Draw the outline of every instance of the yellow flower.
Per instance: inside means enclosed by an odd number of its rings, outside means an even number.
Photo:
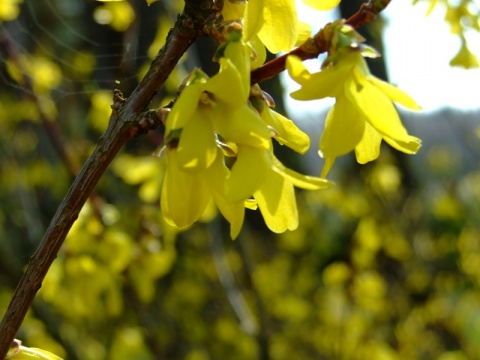
[[[276,53],[283,51],[290,51],[296,43],[299,29],[298,24],[298,19],[294,0],[252,0],[248,2],[245,12],[244,27],[244,38],[247,40],[253,39],[256,34],[271,53]]]
[[[479,63],[477,57],[470,50],[467,45],[466,40],[462,37],[462,44],[460,49],[453,59],[449,62],[451,66],[457,66],[462,67],[466,69],[475,68],[479,68]]]
[[[243,200],[228,203],[225,199],[225,181],[230,172],[224,163],[222,154],[220,149],[217,149],[218,155],[209,168],[204,171],[191,172],[183,171],[179,165],[177,150],[165,147],[160,156],[166,163],[166,170],[162,184],[161,201],[161,209],[162,215],[167,223],[179,228],[185,228],[191,225],[200,219],[210,201],[214,201],[222,214],[231,225],[230,235],[233,239],[237,237],[243,224],[245,204]]]
[[[289,51],[298,43],[305,41],[310,35],[310,29],[309,25],[299,22],[296,7],[295,0],[250,0],[247,2],[237,1],[225,1],[223,12],[224,20],[243,19],[244,30],[243,37],[245,41],[254,41],[258,38],[271,53],[277,53],[281,51]],[[304,0],[305,4],[319,10],[329,10],[335,7],[341,0]]]
[[[231,223],[231,237],[236,238],[242,226],[245,208],[255,199],[269,228],[273,231],[280,232],[298,227],[298,218],[293,185],[308,189],[321,189],[329,187],[330,183],[324,179],[302,175],[284,167],[273,155],[272,137],[299,152],[305,152],[309,146],[309,138],[290,121],[270,109],[259,88],[255,88],[256,96],[250,94],[250,70],[249,47],[241,40],[230,42],[216,53],[221,54],[219,74],[209,78],[199,70],[194,70],[166,120],[165,145],[161,157],[166,163],[161,196],[161,208],[163,216],[168,223],[180,228],[188,227],[200,218],[210,202],[214,201],[222,214]],[[225,155],[236,157],[230,171],[225,165]]]
[[[287,68],[290,75],[302,87],[290,95],[294,98],[300,100],[309,100],[335,96],[336,102],[327,115],[324,132],[321,138],[319,146],[319,154],[326,160],[322,175],[326,175],[333,164],[336,157],[343,155],[355,149],[357,161],[362,164],[374,160],[379,156],[381,140],[385,140],[389,145],[407,154],[413,154],[417,152],[421,145],[420,139],[409,135],[404,127],[392,102],[397,102],[410,109],[420,109],[413,99],[397,88],[372,76],[367,67],[360,48],[343,50],[337,53],[335,57],[335,62],[320,72],[312,74],[307,70],[299,58],[291,56],[287,58]]]
[[[296,229],[298,225],[298,216],[294,190],[294,186],[310,190],[328,189],[332,184],[325,179],[303,175],[285,167],[273,154],[273,145],[268,150],[255,148],[248,146],[238,146],[239,155],[226,182],[226,196],[228,200],[236,201],[253,195],[265,221],[270,230],[277,233]],[[246,178],[245,174],[251,175]]]

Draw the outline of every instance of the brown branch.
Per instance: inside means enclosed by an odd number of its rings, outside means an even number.
[[[140,134],[160,126],[161,122],[155,111],[144,111],[150,102],[188,48],[202,32],[206,19],[216,15],[220,12],[212,0],[186,0],[184,11],[178,18],[173,29],[169,33],[166,43],[152,63],[150,69],[128,100],[123,99],[119,91],[115,93],[109,125],[105,133],[99,140],[96,148],[84,165],[55,214],[37,250],[31,259],[27,268],[16,289],[0,326],[0,359],[4,359],[13,340],[20,327],[27,312],[50,266],[56,257],[58,252],[84,204],[111,162],[128,140]]]
[[[317,58],[321,54],[328,51],[328,42],[323,32],[325,28],[323,28],[312,38],[307,39],[305,43],[286,54],[272,60],[251,72],[251,84],[253,85],[266,80],[284,71],[286,66],[286,60],[289,55],[294,55],[304,60]],[[370,0],[366,3],[362,4],[358,11],[345,21],[345,24],[352,26],[353,28],[357,28],[374,20],[379,13],[387,7],[391,0]]]

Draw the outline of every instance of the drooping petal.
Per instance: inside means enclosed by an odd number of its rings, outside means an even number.
[[[204,86],[201,84],[195,84],[185,87],[184,89],[178,98],[175,102],[170,112],[167,117],[166,124],[165,134],[168,135],[172,130],[176,129],[180,129],[184,127],[190,120],[192,116],[197,110],[199,100],[201,95],[204,90]]]
[[[420,148],[421,146],[421,141],[420,139],[413,136],[407,136],[407,137],[401,140],[392,139],[384,136],[384,140],[390,145],[396,149],[403,152],[407,154],[416,154]]]
[[[309,6],[315,9],[325,11],[330,10],[337,6],[339,4],[341,0],[303,0],[304,3]]]
[[[267,54],[266,55],[266,50],[264,45],[258,37],[259,36],[253,36],[255,37],[251,38],[249,42],[252,47],[254,55],[253,53],[253,58],[250,65],[252,70],[260,66],[265,62]]]
[[[275,54],[281,51],[290,51],[294,46],[296,42],[298,33],[298,21],[295,3],[295,0],[265,0],[265,4],[263,10],[263,23],[258,35],[267,48],[271,53]]]
[[[365,129],[362,138],[355,148],[356,159],[358,163],[363,164],[377,159],[380,153],[380,147],[382,138],[380,134],[369,123],[365,123]]]
[[[225,141],[257,147],[267,148],[271,145],[270,131],[257,113],[246,105],[238,108],[227,107],[222,104],[217,104],[211,109],[212,113],[211,117],[216,131]]]
[[[275,138],[280,144],[285,145],[297,152],[303,154],[310,148],[310,139],[307,134],[300,130],[292,121],[267,107],[265,107],[260,115],[267,125],[271,126],[276,132]]]
[[[352,81],[347,81],[345,88],[347,98],[354,104],[356,108],[375,129],[381,133],[383,137],[388,137],[395,140],[404,141],[408,140],[408,134],[406,130],[403,126],[397,112],[390,99],[381,91],[369,81],[363,77],[354,68]]]
[[[208,169],[206,174],[207,178],[207,183],[214,200],[221,213],[230,224],[230,234],[232,239],[235,239],[239,234],[243,224],[245,208],[243,201],[229,202],[225,197],[225,182],[230,172],[224,163],[221,150],[218,150],[218,154],[212,166]]]
[[[301,85],[303,85],[309,81],[311,74],[307,69],[300,58],[296,56],[291,55],[286,58],[286,67],[290,77],[295,81]]]
[[[242,18],[245,10],[245,3],[235,2],[225,1],[223,7],[222,14],[225,21],[230,20],[236,20]]]
[[[177,149],[178,166],[184,170],[203,171],[211,165],[217,154],[216,138],[209,114],[209,110],[208,106],[200,105],[197,112],[193,114],[190,122],[183,128]]]
[[[271,157],[271,161],[273,165],[272,170],[276,172],[282,176],[294,186],[308,190],[315,190],[326,189],[330,188],[333,184],[329,181],[323,178],[316,177],[304,175],[294,171],[286,167],[270,152]]]
[[[231,60],[236,69],[239,74],[242,81],[244,91],[243,98],[247,99],[249,95],[250,89],[250,55],[251,49],[244,41],[240,40],[238,41],[231,41],[227,46],[224,53],[225,57]],[[230,86],[234,86],[231,83]]]
[[[398,88],[390,84],[380,80],[373,76],[372,76],[367,79],[388,97],[392,101],[396,102],[410,109],[415,110],[420,110],[421,108],[410,96]]]
[[[290,182],[276,172],[271,171],[267,173],[264,181],[258,190],[254,195],[266,224],[270,230],[276,233],[281,233],[287,230],[295,230],[298,226],[298,214],[295,197],[294,187]]]
[[[252,0],[247,3],[244,15],[243,32],[243,38],[247,41],[257,35],[264,23],[263,10],[265,6],[265,0]]]
[[[343,96],[338,96],[335,104],[328,113],[325,124],[325,128],[320,140],[319,147],[322,157],[329,158],[334,158],[345,154],[353,150],[361,139],[363,135],[365,123],[355,107]]]
[[[165,175],[163,181],[161,193],[161,212],[166,222],[171,225],[181,228],[188,227],[198,220],[204,211],[210,198],[204,174],[203,172],[197,173],[188,173],[183,171],[178,167],[176,150],[167,150],[167,166]]]
[[[268,159],[268,150],[247,146],[239,146],[238,151],[237,158],[231,170],[231,172],[226,182],[226,199],[231,202],[242,201],[250,198],[253,194],[261,185],[270,169],[270,165]]]
[[[334,157],[327,157],[323,160],[325,160],[324,167],[323,165],[322,171],[320,176],[325,179],[327,175],[333,166],[334,163],[336,158]],[[322,158],[323,157],[321,153],[319,150],[319,154]]]
[[[303,22],[299,21],[298,24],[298,31],[297,35],[296,46],[300,46],[302,44],[310,37],[311,37],[312,30],[310,24]]]

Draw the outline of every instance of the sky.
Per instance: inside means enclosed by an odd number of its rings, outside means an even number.
[[[446,10],[439,4],[430,15],[426,17],[427,5],[421,2],[415,6],[411,6],[412,0],[393,0],[384,12],[387,22],[386,30],[384,34],[385,51],[383,55],[387,61],[389,81],[411,95],[425,110],[433,110],[444,107],[452,107],[466,109],[480,108],[480,69],[467,70],[450,66],[449,62],[460,48],[460,41],[457,36],[450,33],[449,26],[443,20]],[[314,24],[318,27],[338,17],[335,11],[326,14],[321,12],[313,11],[298,1],[299,17],[304,21]],[[294,108],[300,107],[308,111],[322,107],[327,107],[332,104],[332,100],[325,100],[310,104],[303,102],[299,104],[294,100],[288,100],[287,106]],[[471,40],[470,49],[480,57],[480,36]],[[311,71],[319,71],[319,60],[311,60],[306,62]],[[299,86],[284,77],[287,86],[294,90]]]

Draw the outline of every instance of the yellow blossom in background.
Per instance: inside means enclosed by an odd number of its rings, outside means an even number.
[[[462,39],[462,44],[460,50],[450,62],[450,66],[457,66],[462,67],[466,69],[475,68],[479,68],[479,63],[477,57],[471,52],[466,43],[465,39]]]
[[[0,3],[0,23],[4,21],[9,21],[13,20],[18,16],[20,12],[20,8],[19,7],[22,2],[23,4],[23,0],[2,0]]]
[[[48,58],[43,56],[29,56],[21,55],[16,63],[10,60],[6,62],[8,72],[11,77],[20,84],[24,85],[26,77],[32,82],[33,90],[39,94],[47,94],[62,83],[62,72],[59,66]]]
[[[103,6],[96,8],[93,14],[94,20],[99,24],[104,25],[108,25],[115,30],[120,32],[124,31],[128,28],[135,18],[135,13],[132,7],[128,1],[108,1],[103,4]]]
[[[315,74],[311,74],[305,67],[299,58],[291,56],[287,59],[287,68],[290,75],[295,81],[301,85],[300,89],[292,93],[292,97],[298,100],[308,100],[334,97],[337,101],[327,115],[324,132],[320,140],[319,153],[326,161],[323,171],[322,176],[327,174],[334,162],[335,158],[355,150],[357,161],[362,164],[374,160],[379,156],[381,140],[385,140],[389,145],[407,154],[414,154],[419,150],[421,143],[420,139],[409,135],[404,127],[392,102],[397,102],[410,109],[420,109],[413,99],[397,88],[372,76],[367,67],[361,49],[347,49],[337,54],[335,63]]]

